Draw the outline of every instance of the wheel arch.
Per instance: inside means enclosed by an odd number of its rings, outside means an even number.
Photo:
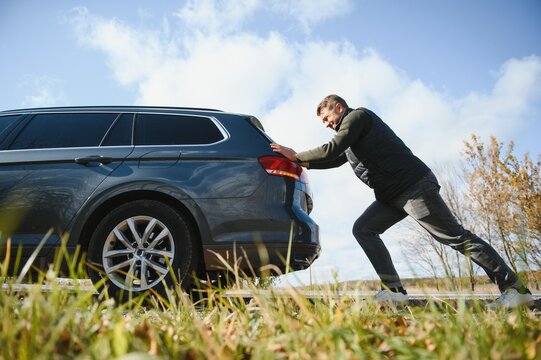
[[[195,241],[194,248],[197,253],[197,263],[196,268],[197,276],[201,276],[206,269],[203,253],[203,236],[200,224],[186,203],[168,194],[162,192],[149,190],[132,190],[117,194],[108,198],[95,207],[80,226],[80,231],[77,231],[76,242],[80,246],[82,251],[87,252],[91,237],[95,229],[106,214],[121,205],[128,202],[138,200],[154,200],[168,205],[177,211],[187,220],[189,228]]]

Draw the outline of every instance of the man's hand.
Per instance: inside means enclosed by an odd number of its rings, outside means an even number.
[[[296,156],[297,152],[292,149],[275,143],[270,144],[270,145],[273,151],[279,153],[283,155],[287,158],[292,161],[296,161]]]

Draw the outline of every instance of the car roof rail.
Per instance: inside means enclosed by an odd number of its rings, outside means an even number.
[[[222,110],[210,108],[196,107],[183,107],[161,106],[153,106],[123,105],[107,105],[101,106],[68,106],[46,107],[24,108],[19,109],[7,110],[0,111],[0,114],[5,113],[30,112],[49,111],[55,111],[62,110],[60,111],[79,110],[111,110],[120,111],[121,109],[126,110],[132,110],[134,111],[147,109],[160,110],[179,110],[200,111],[219,112],[223,112]]]

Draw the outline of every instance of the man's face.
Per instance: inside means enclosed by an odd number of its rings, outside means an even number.
[[[330,107],[321,108],[319,116],[325,126],[329,128],[335,129],[345,109],[339,102]]]

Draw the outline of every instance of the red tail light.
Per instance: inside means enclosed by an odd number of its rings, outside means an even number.
[[[287,177],[306,182],[306,178],[302,168],[298,163],[289,160],[285,158],[272,156],[259,157],[259,161],[265,170],[269,175]]]

